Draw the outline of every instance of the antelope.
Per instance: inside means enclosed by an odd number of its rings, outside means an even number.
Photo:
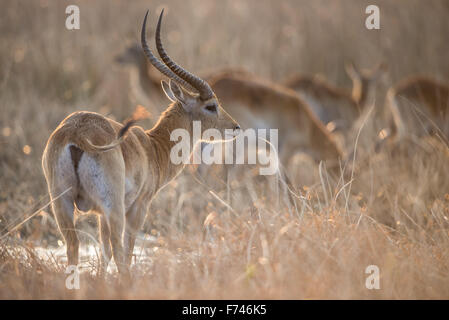
[[[404,79],[390,88],[387,93],[387,105],[391,114],[393,123],[392,127],[392,137],[396,141],[400,141],[407,136],[418,137],[430,134],[437,133],[441,133],[444,139],[449,139],[449,85],[440,81],[424,76],[415,76]]]
[[[385,64],[379,64],[371,69],[359,69],[349,62],[345,67],[346,72],[352,81],[352,91],[351,93],[336,87],[319,77],[301,76],[295,75],[284,81],[284,85],[296,91],[311,107],[314,112],[322,122],[324,122],[328,130],[335,133],[341,133],[345,139],[356,121],[367,105],[373,102],[376,93],[376,89],[379,78],[385,71]]]
[[[161,113],[164,109],[162,103],[154,103],[157,102],[162,102],[166,97],[161,87],[161,82],[164,78],[162,74],[149,62],[142,50],[140,44],[134,43],[126,48],[126,50],[115,57],[115,61],[121,65],[126,67],[129,74],[129,78],[130,84],[129,88],[133,96],[141,105],[148,106],[154,108],[153,112]]]
[[[173,130],[181,128],[192,134],[193,121],[201,121],[201,129],[217,128],[224,135],[225,129],[232,129],[236,136],[240,129],[238,123],[223,109],[216,95],[207,82],[186,70],[171,59],[163,47],[160,34],[163,11],[161,12],[157,25],[155,38],[157,50],[162,61],[155,57],[147,43],[146,34],[147,11],[143,23],[141,33],[141,45],[147,58],[158,71],[169,78],[169,82],[162,81],[162,88],[171,103],[151,130],[145,130],[139,126],[134,126],[134,120],[127,121],[125,125],[93,112],[75,112],[64,119],[51,135],[44,150],[42,164],[52,203],[52,208],[60,231],[67,245],[68,265],[78,265],[79,240],[74,226],[74,217],[77,211],[83,212],[94,211],[98,216],[101,242],[103,252],[100,263],[102,272],[106,271],[112,256],[120,274],[128,274],[137,231],[141,228],[151,201],[159,191],[177,176],[184,169],[184,164],[173,164],[170,160],[170,150],[176,142],[170,140],[170,135]],[[192,141],[192,146],[200,141]]]

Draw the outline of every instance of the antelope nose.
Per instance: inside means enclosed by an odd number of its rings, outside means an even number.
[[[234,137],[238,136],[238,134],[239,136],[241,132],[241,128],[238,124],[236,125],[235,126],[233,132]]]

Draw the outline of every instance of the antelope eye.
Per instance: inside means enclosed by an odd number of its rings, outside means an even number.
[[[217,108],[216,105],[212,104],[213,105],[207,105],[205,108],[206,110],[210,112],[215,113],[217,112]]]

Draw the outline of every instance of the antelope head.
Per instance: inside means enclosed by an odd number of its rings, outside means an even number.
[[[370,100],[374,94],[378,81],[386,74],[387,68],[386,63],[380,63],[370,69],[360,69],[352,63],[345,63],[345,70],[348,75],[352,81],[353,85],[352,94],[352,98],[357,102],[363,107],[366,102],[372,102]]]
[[[156,32],[156,47],[162,61],[155,57],[148,45],[146,41],[146,23],[148,15],[148,11],[146,13],[142,28],[141,37],[141,44],[145,54],[153,66],[170,79],[168,82],[162,80],[161,84],[164,92],[173,105],[180,105],[183,111],[187,114],[190,121],[201,121],[201,131],[214,128],[219,130],[224,138],[225,136],[225,130],[233,130],[235,136],[240,130],[238,123],[222,108],[217,97],[207,82],[186,70],[176,63],[169,57],[162,44],[160,33],[161,31],[161,24],[164,10],[162,10],[158,22]]]
[[[138,45],[138,42],[127,47],[125,51],[120,54],[116,56],[115,55],[114,61],[120,64],[126,65],[129,64],[133,64],[140,65],[144,58],[145,59],[142,53],[140,45]]]

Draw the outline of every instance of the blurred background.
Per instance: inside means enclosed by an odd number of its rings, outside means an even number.
[[[277,82],[297,73],[324,76],[329,82],[350,91],[351,83],[344,70],[344,62],[352,62],[364,69],[384,61],[388,67],[388,77],[379,89],[377,104],[382,108],[385,91],[390,85],[407,76],[420,73],[444,80],[449,80],[449,40],[449,2],[444,0],[423,0],[369,1],[360,0],[222,1],[177,0],[155,1],[18,1],[0,0],[0,169],[0,229],[2,233],[22,218],[38,209],[48,201],[47,190],[40,163],[42,153],[49,135],[70,112],[82,110],[95,111],[122,121],[130,116],[137,104],[142,104],[153,113],[153,117],[141,123],[147,130],[158,117],[158,111],[131,93],[132,82],[127,70],[115,60],[127,47],[139,41],[141,24],[146,10],[150,8],[149,35],[153,47],[155,25],[161,9],[165,8],[163,35],[166,48],[175,61],[195,73],[222,67],[242,67],[261,77]],[[184,176],[167,188],[162,197],[152,206],[152,217],[146,229],[154,235],[167,233],[174,228],[200,233],[205,216],[212,212],[227,208],[212,195],[193,197],[204,194],[205,189],[192,190],[192,183]],[[367,207],[362,192],[372,193],[379,202],[377,207],[390,226],[400,227],[392,213],[398,200],[385,201],[386,188],[391,188],[391,195],[404,188],[411,192],[398,197],[418,215],[422,209],[432,207],[436,198],[442,199],[448,190],[443,182],[444,174],[437,178],[417,197],[413,189],[422,173],[433,171],[404,171],[402,176],[396,169],[405,167],[399,164],[391,169],[399,175],[387,183],[381,180],[372,185],[362,185],[353,193],[357,209]],[[40,214],[38,222],[28,221],[18,236],[27,239],[40,230],[35,237],[40,245],[61,245],[61,240],[47,208]],[[365,25],[365,7],[375,3],[380,9],[380,30],[366,30]],[[67,30],[65,8],[72,3],[80,7],[80,30]],[[361,180],[366,181],[373,176],[389,176],[386,172],[378,173],[370,166]],[[444,161],[439,158],[435,165],[443,173]],[[192,212],[200,216],[198,224],[186,222],[195,217]],[[169,104],[167,100],[161,102],[163,107]],[[42,229],[47,236],[42,239]]]

